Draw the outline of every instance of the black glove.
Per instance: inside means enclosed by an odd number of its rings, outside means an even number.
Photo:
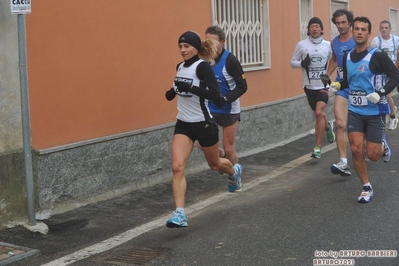
[[[306,59],[301,60],[301,65],[304,69],[305,68],[310,65],[310,58],[308,53],[306,57],[304,58]]]
[[[325,86],[325,88],[327,84],[330,85],[331,83],[331,78],[330,80],[329,75],[324,73],[325,74],[320,74],[320,78],[323,83]]]
[[[189,83],[183,82],[176,82],[174,83],[177,88],[178,91],[181,92],[190,92],[191,88],[191,85]]]
[[[168,101],[170,101],[174,99],[177,93],[175,92],[174,88],[169,89],[171,90],[166,91],[165,96]]]
[[[225,97],[220,97],[218,101],[216,102],[215,103],[218,108],[222,108],[227,101]]]

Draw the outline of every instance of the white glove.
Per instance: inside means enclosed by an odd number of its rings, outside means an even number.
[[[373,93],[367,95],[366,98],[371,102],[375,104],[379,102],[380,100],[380,96],[377,92],[373,92]]]
[[[329,93],[333,95],[334,94],[337,92],[337,88],[335,86],[331,86],[330,84],[329,89]]]

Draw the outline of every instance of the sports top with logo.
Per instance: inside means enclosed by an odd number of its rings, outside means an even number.
[[[348,40],[344,42],[339,41],[339,35],[333,39],[332,44],[332,48],[336,57],[337,62],[338,66],[337,70],[336,81],[341,81],[343,78],[343,58],[344,54],[348,52],[354,48],[356,44],[352,37]]]
[[[387,53],[388,56],[395,65],[397,58],[397,50],[399,47],[399,38],[398,36],[390,35],[390,39],[386,40],[384,39],[380,36],[375,37],[372,41],[370,45],[379,49]]]
[[[320,78],[320,74],[326,73],[328,61],[331,57],[332,53],[329,41],[323,40],[319,43],[314,43],[308,38],[307,38],[297,43],[295,50],[294,49],[293,59],[297,59],[299,61],[305,58],[308,53],[311,60],[308,69],[302,68],[303,86],[311,90],[317,90],[324,89],[324,85]]]
[[[222,108],[218,108],[214,102],[210,101],[209,104],[209,108],[212,113],[225,114],[240,114],[240,102],[239,98],[242,94],[246,92],[247,84],[246,86],[246,81],[243,77],[243,71],[241,66],[236,57],[227,50],[223,48],[223,51],[218,61],[212,67],[219,85],[220,91],[222,96],[229,95],[228,100],[230,102],[226,102]]]
[[[347,79],[350,85],[349,106],[349,110],[360,115],[380,115],[389,113],[389,106],[386,98],[384,95],[378,104],[372,104],[367,100],[366,95],[370,94],[382,88],[385,83],[385,74],[381,73],[374,73],[370,68],[370,61],[377,48],[373,48],[359,61],[355,62],[351,60],[351,55],[353,50],[348,53],[346,59],[347,75]]]
[[[177,119],[186,122],[195,122],[208,121],[212,116],[208,107],[208,100],[204,98],[188,92],[177,92],[178,96],[177,110],[178,109]],[[199,79],[196,73],[197,67],[201,62],[205,61],[201,59],[195,62],[186,68],[183,61],[178,67],[175,82],[185,82],[191,85],[196,86],[201,88],[205,86],[203,82]]]

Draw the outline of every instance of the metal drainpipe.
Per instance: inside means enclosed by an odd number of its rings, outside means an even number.
[[[27,196],[28,218],[29,225],[36,226],[34,191],[32,166],[31,145],[30,119],[29,110],[28,83],[27,72],[26,39],[26,29],[25,14],[18,14],[18,35],[19,57],[19,71],[20,83],[21,105],[22,124],[23,136],[24,158],[25,165],[26,185]]]

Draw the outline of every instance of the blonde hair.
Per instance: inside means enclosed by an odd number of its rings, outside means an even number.
[[[201,41],[201,46],[199,51],[198,52],[198,56],[202,59],[207,61],[212,64],[216,63],[215,62],[214,58],[218,57],[217,56],[217,48],[219,44],[219,42],[213,39],[209,39],[211,38]]]

